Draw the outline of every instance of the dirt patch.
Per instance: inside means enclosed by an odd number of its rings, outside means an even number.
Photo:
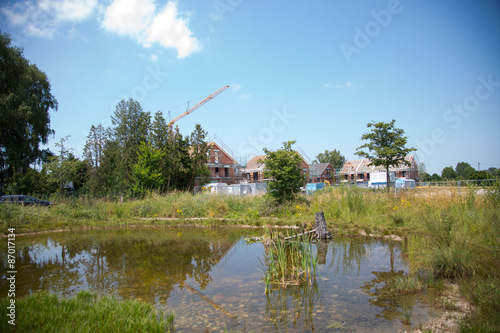
[[[459,332],[458,324],[467,314],[471,312],[472,308],[471,306],[460,294],[459,286],[457,284],[447,283],[445,286],[445,290],[442,295],[438,300],[437,309],[440,310],[438,315],[431,319],[431,321],[423,326],[422,329],[418,329],[414,331],[419,333],[426,332]]]

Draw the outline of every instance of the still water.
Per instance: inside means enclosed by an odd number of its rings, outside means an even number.
[[[428,320],[430,312],[428,304],[433,295],[408,296],[404,295],[393,296],[386,290],[393,277],[408,273],[408,264],[403,260],[401,244],[374,239],[336,237],[328,242],[321,242],[313,246],[318,257],[319,269],[316,281],[312,286],[307,285],[264,293],[262,265],[264,248],[261,243],[247,244],[243,238],[263,234],[263,229],[225,228],[132,228],[124,229],[69,232],[16,237],[16,297],[43,290],[54,292],[62,296],[70,297],[81,289],[88,289],[105,294],[112,294],[124,299],[135,299],[154,304],[159,311],[175,314],[175,332],[395,332],[417,328]],[[2,273],[0,284],[0,297],[6,297],[8,288],[6,274]],[[7,256],[2,252],[1,272],[7,271]],[[1,239],[1,247],[7,249],[6,239]],[[410,317],[411,325],[403,324]]]

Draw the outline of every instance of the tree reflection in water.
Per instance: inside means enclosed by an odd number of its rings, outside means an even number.
[[[198,283],[199,289],[204,289],[211,281],[211,271],[241,237],[237,231],[224,229],[186,228],[181,231],[174,229],[141,229],[102,231],[79,233],[66,233],[50,236],[38,242],[28,243],[23,245],[23,239],[19,238],[17,244],[19,249],[16,260],[17,267],[22,268],[23,275],[19,277],[16,297],[40,290],[46,290],[56,292],[62,295],[71,295],[78,289],[84,288],[106,293],[114,293],[124,298],[135,298],[154,303],[167,301],[172,290],[176,284],[181,284],[188,278],[192,278]],[[1,254],[0,268],[6,272],[7,255]],[[5,294],[8,288],[5,278],[0,283],[0,291]]]
[[[404,322],[407,315],[411,312],[415,302],[415,298],[396,294],[393,287],[396,277],[401,277],[405,275],[404,270],[394,270],[395,252],[395,247],[393,242],[388,242],[388,249],[390,257],[390,271],[373,271],[372,273],[375,277],[371,280],[366,282],[361,288],[363,292],[370,296],[369,300],[370,304],[379,307],[380,309],[376,316],[390,321],[399,318]]]

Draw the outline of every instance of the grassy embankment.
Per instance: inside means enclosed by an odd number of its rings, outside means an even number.
[[[275,207],[267,203],[264,197],[248,197],[196,195],[185,193],[174,193],[164,196],[152,195],[142,200],[127,200],[123,203],[113,201],[82,198],[55,204],[52,208],[1,206],[0,211],[0,225],[4,233],[8,227],[16,227],[16,233],[53,229],[137,225],[237,225],[243,224],[258,225],[297,225],[309,222],[314,224],[314,212],[323,211],[330,231],[336,234],[356,235],[361,231],[379,236],[395,234],[409,238],[407,254],[414,272],[428,272],[434,277],[451,279],[460,283],[462,293],[471,302],[475,309],[462,324],[461,330],[467,332],[500,330],[500,186],[498,185],[485,194],[477,196],[475,188],[463,189],[459,192],[433,193],[425,189],[405,192],[396,196],[382,192],[351,188],[327,189],[297,202]],[[413,277],[402,283],[416,281]]]
[[[157,313],[152,305],[132,300],[121,300],[108,296],[101,296],[88,291],[80,291],[76,296],[70,299],[58,298],[55,294],[43,293],[34,294],[23,298],[17,299],[15,303],[15,311],[11,312],[9,308],[10,304],[8,298],[0,299],[0,331],[5,332],[143,332],[156,332],[161,333],[174,331],[174,315],[170,314],[166,319],[161,313]]]

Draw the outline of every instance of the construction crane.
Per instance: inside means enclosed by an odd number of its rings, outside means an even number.
[[[197,109],[202,106],[215,97],[224,91],[228,88],[229,88],[229,85],[227,85],[222,87],[212,94],[197,104],[193,107],[189,109],[185,112],[181,114],[169,122],[167,126],[170,128],[174,125],[173,124],[187,115],[193,112]]]

